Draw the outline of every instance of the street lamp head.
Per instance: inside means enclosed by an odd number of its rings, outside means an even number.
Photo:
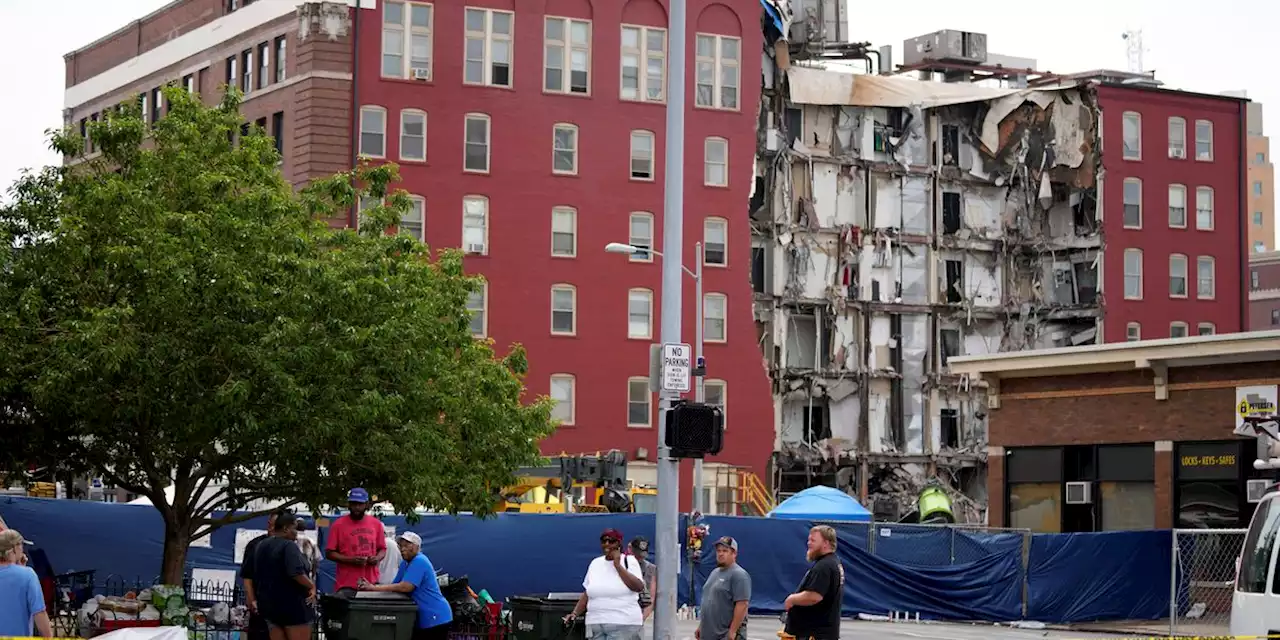
[[[611,253],[628,254],[628,255],[641,252],[641,248],[628,244],[613,242],[606,244],[605,251]]]

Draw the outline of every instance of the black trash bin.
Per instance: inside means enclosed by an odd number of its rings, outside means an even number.
[[[323,595],[321,602],[324,632],[327,640],[411,640],[418,615],[417,606],[409,596],[397,593],[373,592],[360,592],[348,598]]]
[[[585,625],[580,617],[570,627],[564,624],[563,618],[572,612],[581,595],[580,593],[549,593],[524,596],[515,596],[507,598],[507,607],[511,612],[509,626],[511,640],[585,640]]]

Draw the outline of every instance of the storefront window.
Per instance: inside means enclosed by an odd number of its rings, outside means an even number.
[[[1154,484],[1145,482],[1100,482],[1098,486],[1101,499],[1101,531],[1148,530],[1155,528],[1155,499]]]
[[[1179,484],[1178,517],[1178,528],[1216,529],[1225,528],[1241,528],[1245,526],[1241,518],[1240,507],[1241,497],[1237,481],[1204,481],[1200,482],[1184,482]]]
[[[1061,483],[1025,483],[1009,485],[1010,526],[1017,528],[1024,528],[1040,533],[1059,533],[1061,528],[1061,501],[1062,487]]]

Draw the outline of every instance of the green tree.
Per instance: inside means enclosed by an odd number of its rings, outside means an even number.
[[[35,462],[62,473],[97,473],[113,484],[149,498],[166,523],[161,580],[179,582],[189,542],[217,528],[259,515],[243,509],[255,498],[313,506],[342,504],[347,487],[363,486],[404,513],[417,507],[485,514],[495,505],[496,488],[509,483],[515,467],[538,463],[538,441],[553,430],[548,399],[523,403],[526,354],[518,344],[499,360],[489,342],[472,338],[466,301],[479,279],[464,274],[460,253],[444,249],[432,260],[427,247],[406,235],[385,234],[411,204],[403,191],[387,191],[399,179],[394,165],[369,166],[313,183],[299,194],[281,178],[272,141],[258,131],[233,141],[242,124],[235,91],[212,109],[178,88],[164,91],[171,110],[161,121],[146,126],[134,108],[120,108],[88,129],[101,155],[85,158],[78,132],[50,132],[53,147],[74,162],[23,176],[10,190],[11,202],[0,209],[0,240],[15,248],[0,272],[0,456],[10,470]],[[360,231],[331,230],[327,220],[345,216],[361,193],[387,202],[363,215]]]

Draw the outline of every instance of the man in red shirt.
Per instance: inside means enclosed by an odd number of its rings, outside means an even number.
[[[379,565],[387,553],[384,527],[377,518],[366,515],[369,499],[368,492],[362,488],[354,488],[349,493],[349,514],[334,520],[329,529],[326,546],[326,557],[337,564],[335,591],[338,595],[350,597],[355,595],[361,578],[375,584],[379,581]]]

